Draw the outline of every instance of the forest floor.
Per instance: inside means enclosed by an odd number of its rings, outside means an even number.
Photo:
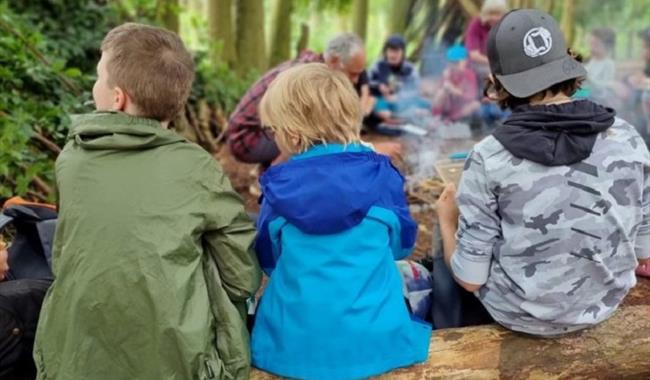
[[[216,155],[217,159],[230,179],[234,188],[243,198],[248,212],[255,213],[259,212],[258,197],[250,192],[251,188],[258,181],[256,165],[246,164],[239,162],[234,159],[227,146],[223,145]],[[411,210],[412,216],[419,223],[418,236],[412,259],[418,259],[423,258],[431,252],[432,242],[435,227],[434,224],[435,212],[432,208],[418,207]],[[623,305],[650,305],[650,279],[639,277],[637,285],[624,300]],[[365,135],[364,140],[375,143],[395,139],[376,135]],[[396,166],[403,170],[404,162],[396,162]],[[459,146],[452,145],[445,148],[453,150]]]

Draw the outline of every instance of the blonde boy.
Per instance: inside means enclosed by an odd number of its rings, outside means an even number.
[[[200,148],[166,129],[169,122],[182,108],[188,97],[194,75],[192,58],[177,35],[163,29],[137,24],[125,24],[110,31],[104,40],[93,93],[98,112],[74,117],[68,141],[56,164],[57,185],[60,193],[60,216],[53,252],[55,280],[43,306],[34,352],[39,379],[56,380],[197,379],[248,378],[249,364],[248,336],[242,312],[245,300],[256,292],[260,276],[257,261],[249,248],[254,237],[254,229],[243,209],[242,203],[215,160]]]
[[[359,133],[362,116],[361,107],[349,79],[321,64],[305,64],[285,71],[271,84],[261,103],[262,122],[273,127],[280,149],[293,156],[287,163],[271,167],[261,179],[263,198],[258,227],[256,250],[262,266],[271,277],[259,309],[252,340],[253,364],[267,371],[290,378],[335,379],[363,378],[426,360],[431,326],[412,319],[403,300],[401,279],[394,261],[408,255],[415,242],[416,226],[409,214],[403,190],[403,179],[387,157],[375,153],[360,142]]]

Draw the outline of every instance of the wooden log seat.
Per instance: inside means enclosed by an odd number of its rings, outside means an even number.
[[[491,325],[435,331],[432,336],[428,361],[420,365],[397,370],[379,377],[386,380],[467,379],[650,379],[650,306],[645,305],[623,307],[610,319],[596,327],[559,338],[548,339],[531,337],[508,331],[498,325]],[[274,380],[279,378],[253,369],[251,380]]]

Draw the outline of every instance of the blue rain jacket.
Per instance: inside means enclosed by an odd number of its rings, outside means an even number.
[[[412,317],[408,312],[402,292],[402,281],[394,261],[406,257],[414,246],[417,228],[409,213],[403,189],[404,180],[387,157],[375,153],[361,145],[328,144],[317,146],[281,165],[270,168],[261,179],[263,194],[256,247],[260,263],[270,279],[259,307],[252,338],[252,365],[269,372],[286,377],[304,379],[359,379],[427,360],[431,326]]]

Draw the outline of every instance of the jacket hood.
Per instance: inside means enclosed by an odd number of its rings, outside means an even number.
[[[137,117],[118,112],[102,112],[92,113],[72,116],[72,123],[68,139],[74,139],[76,143],[84,149],[91,150],[135,150],[148,149],[156,147],[185,141],[184,138],[172,131],[163,128],[159,122],[155,120]]]
[[[306,234],[331,234],[340,232],[355,226],[362,222],[371,207],[378,206],[393,210],[400,220],[404,234],[410,233],[416,227],[409,214],[403,191],[404,179],[392,165],[388,157],[377,154],[364,147],[356,145],[348,146],[345,151],[338,153],[321,154],[337,143],[326,146],[318,146],[284,164],[270,168],[261,179],[261,183],[264,196],[263,201],[268,203],[273,213],[283,217]],[[260,215],[261,220],[269,219],[270,215]]]
[[[587,100],[581,100],[563,104],[549,105],[524,105],[515,108],[512,113],[501,126],[494,131],[493,136],[511,153],[517,157],[522,158],[548,166],[558,166],[574,164],[583,160],[590,156],[598,134],[608,129],[614,122],[616,113],[613,109],[605,107]]]

